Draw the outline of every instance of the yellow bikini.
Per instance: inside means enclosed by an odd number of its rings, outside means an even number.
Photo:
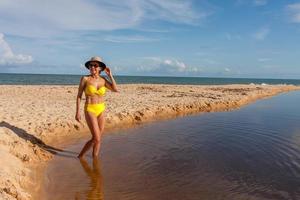
[[[95,88],[95,86],[88,84],[87,84],[85,88],[85,92],[86,96],[93,96],[95,95],[104,96],[104,95],[106,91],[106,87],[104,86],[100,87],[99,89]],[[85,105],[85,109],[86,111],[94,114],[98,117],[105,109],[105,103],[103,102],[104,103],[91,104],[87,104]]]

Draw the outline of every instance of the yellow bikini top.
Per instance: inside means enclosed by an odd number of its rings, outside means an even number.
[[[97,95],[103,96],[104,95],[106,91],[106,87],[104,86],[103,86],[98,89],[94,86],[90,84],[87,84],[85,88],[85,94],[90,96]]]

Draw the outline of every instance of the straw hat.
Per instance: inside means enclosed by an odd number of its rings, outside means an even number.
[[[89,66],[90,62],[98,62],[98,63],[100,67],[100,69],[101,67],[103,71],[106,67],[105,63],[102,62],[102,58],[98,56],[93,56],[95,57],[90,57],[92,58],[85,63],[85,67],[89,69]]]

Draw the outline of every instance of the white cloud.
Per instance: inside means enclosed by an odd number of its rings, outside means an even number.
[[[157,33],[168,33],[172,31],[177,30],[173,28],[174,29],[167,29],[163,28],[159,29],[151,28],[147,28],[143,27],[145,28],[135,28],[135,30],[144,32]]]
[[[106,41],[116,43],[128,43],[145,42],[152,42],[157,41],[160,39],[146,37],[138,35],[134,35],[136,36],[107,36],[103,39]]]
[[[187,70],[187,68],[186,64],[182,62],[175,59],[171,60],[172,59],[168,59],[164,60],[161,64],[161,66],[164,66],[176,71],[182,72],[186,70]]]
[[[173,58],[165,59],[164,59],[157,57],[145,57],[143,62],[137,69],[137,71],[142,72],[152,72],[161,75],[161,74],[168,75],[173,75],[179,73],[189,74],[190,73],[196,73],[201,72],[201,68],[188,66],[183,62]]]
[[[126,70],[126,68],[122,66],[113,66],[111,67],[110,67],[113,72],[117,72],[118,73],[122,72]]]
[[[288,13],[289,13],[291,22],[296,23],[300,23],[300,3],[296,3],[295,4],[291,4],[287,5],[287,8],[286,6]]]
[[[33,36],[35,37],[49,35],[63,31],[86,30],[113,30],[130,28],[135,27],[147,20],[163,20],[175,23],[192,24],[197,23],[199,19],[205,18],[208,14],[203,11],[195,12],[190,1],[167,0],[163,1],[159,0],[130,0],[124,1],[118,0],[114,1],[108,0],[101,0],[96,2],[92,0],[85,1],[79,0],[54,0],[45,2],[38,0],[29,0],[25,1],[21,0],[0,0],[0,25],[2,32],[10,34],[25,36]]]
[[[263,40],[267,37],[270,32],[270,29],[265,27],[266,28],[262,28],[255,33],[253,34],[255,35],[253,35],[255,39],[259,40]]]
[[[226,71],[224,72],[230,72],[232,71],[228,68],[223,69]]]
[[[191,8],[193,7],[191,1],[169,0],[143,0],[145,1],[141,1],[143,5],[146,18],[153,19],[161,19],[172,22],[177,23],[194,24],[199,19],[204,18],[209,15],[208,14],[207,12],[201,11],[196,12]]]
[[[28,55],[19,54],[15,54],[12,50],[9,44],[5,41],[3,33],[0,33],[0,65],[15,65],[32,63],[33,59],[32,56]]]
[[[254,0],[254,5],[257,6],[263,6],[267,4],[269,2],[266,0]]]

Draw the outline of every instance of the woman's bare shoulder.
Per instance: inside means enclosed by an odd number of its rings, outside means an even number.
[[[88,81],[89,76],[82,76],[80,80],[80,84],[84,84],[85,85]]]
[[[83,81],[87,81],[89,79],[89,75],[85,75],[81,77],[82,82]]]

